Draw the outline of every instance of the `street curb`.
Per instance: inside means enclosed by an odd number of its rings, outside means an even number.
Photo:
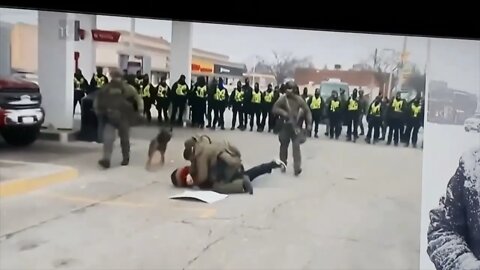
[[[53,173],[36,177],[23,178],[8,180],[4,182],[0,183],[0,198],[10,197],[23,194],[49,186],[55,184],[75,179],[79,176],[78,170],[74,168],[70,167],[66,167],[58,172]]]

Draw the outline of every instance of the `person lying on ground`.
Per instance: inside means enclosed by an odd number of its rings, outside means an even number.
[[[208,189],[220,193],[229,194],[240,193],[244,193],[248,192],[248,187],[245,187],[244,183],[245,179],[251,182],[258,177],[262,175],[269,174],[275,169],[279,168],[283,170],[287,167],[280,159],[275,159],[270,162],[261,164],[243,172],[243,173],[235,176],[235,179],[229,182],[209,182],[208,181],[209,185],[204,184],[201,186],[197,186],[201,189]],[[171,175],[171,180],[173,185],[177,187],[196,187],[195,181],[190,173],[190,166],[184,166],[173,171]]]
[[[446,196],[441,198],[439,207],[430,211],[430,224],[427,235],[428,243],[427,253],[437,270],[458,269],[480,270],[480,148],[477,149],[463,155],[460,159],[459,164],[455,173],[448,183]]]

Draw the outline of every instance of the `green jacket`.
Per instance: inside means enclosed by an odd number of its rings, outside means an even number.
[[[143,112],[143,106],[144,108],[143,99],[138,94],[135,88],[127,83],[123,82],[112,81],[106,84],[103,88],[98,90],[99,91],[94,101],[93,107],[96,114],[100,116],[107,116],[110,118],[114,118],[118,120],[128,119],[130,123],[135,122],[139,112]],[[135,112],[135,106],[136,108],[138,112]]]

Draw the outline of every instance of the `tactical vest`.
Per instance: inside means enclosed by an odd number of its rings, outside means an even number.
[[[358,101],[352,98],[349,101],[348,107],[348,111],[357,111],[359,107],[359,105]]]
[[[197,87],[195,92],[197,97],[204,98],[205,98],[207,90],[207,87],[205,86],[202,87],[198,86]]]
[[[176,90],[176,94],[180,96],[185,96],[187,93],[187,86],[185,85],[177,84]]]
[[[168,88],[166,87],[161,86],[163,85],[159,85],[158,88],[157,96],[160,98],[166,98],[167,96],[167,92]]]
[[[73,89],[78,90],[82,90],[81,88],[84,82],[84,80],[82,77],[79,81],[78,79],[74,77],[74,82],[75,88]]]
[[[118,124],[124,118],[134,113],[134,110],[132,105],[125,96],[125,93],[127,85],[125,84],[111,83],[106,85],[105,91],[100,91],[97,95],[97,108],[99,113],[108,117],[112,121]]]
[[[392,103],[392,107],[393,107],[395,112],[400,112],[398,113],[402,112],[403,102],[403,100],[400,100],[394,99]]]
[[[381,116],[381,103],[379,103],[376,105],[374,104],[376,103],[372,104],[369,114],[373,116],[377,116],[375,117]]]
[[[236,89],[234,99],[235,97],[235,102],[239,103],[243,102],[244,98],[244,94],[243,90],[239,89]]]
[[[226,97],[226,91],[225,89],[221,89],[217,88],[216,91],[215,96],[214,94],[214,99],[217,101],[225,101]]]
[[[252,92],[252,98],[251,102],[256,104],[260,104],[261,102],[261,92],[255,93],[257,92]]]
[[[268,103],[272,103],[274,92],[273,94],[273,90],[272,92],[266,92],[264,98],[265,102]]]
[[[142,97],[146,98],[150,98],[151,97],[150,90],[150,84],[148,84],[148,85],[144,87],[142,93],[141,92],[142,96]]]
[[[412,102],[411,108],[413,115],[414,118],[417,118],[420,113],[422,107],[420,106],[422,105],[418,105],[418,106],[413,103]]]
[[[321,108],[321,99],[319,96],[317,99],[314,95],[311,99],[311,102],[310,107],[312,110],[316,110]]]
[[[95,73],[94,79],[96,83],[98,89],[99,88],[100,88],[104,86],[106,82],[104,77],[102,76],[100,77],[96,74]]]
[[[340,105],[340,101],[336,100],[338,101],[332,100],[330,106],[330,110],[331,112],[335,112],[339,109]]]

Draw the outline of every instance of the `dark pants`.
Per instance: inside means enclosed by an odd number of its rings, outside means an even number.
[[[368,130],[366,138],[367,141],[370,142],[372,138],[372,132],[373,134],[373,138],[374,142],[377,142],[379,140],[380,134],[380,129],[382,125],[382,119],[378,117],[372,117],[369,122],[368,126]]]
[[[153,104],[153,100],[149,97],[143,97],[144,107],[143,114],[145,115],[148,122],[151,122],[152,117],[151,116],[151,107]]]
[[[172,113],[170,121],[171,119],[171,124],[183,125],[183,117],[185,110],[186,106],[186,102],[180,101],[174,101],[172,105]],[[177,112],[178,114],[178,119],[177,116]]]
[[[388,125],[387,121],[382,118],[381,133],[381,140],[385,140],[387,132]]]
[[[214,112],[215,116],[213,122],[213,126],[211,127],[215,128],[217,125],[223,129],[224,127],[224,114],[226,107],[224,104],[217,104],[214,109]]]
[[[241,105],[237,104],[234,104],[232,108],[232,114],[233,112],[232,119],[232,128],[236,128],[237,116],[238,114],[239,122],[239,127],[241,128],[245,127],[243,126],[244,122],[244,116],[243,111]]]
[[[284,125],[280,131],[278,135],[280,144],[280,153],[279,155],[281,160],[286,164],[288,159],[288,148],[291,141],[292,145],[292,150],[294,166],[294,170],[297,171],[301,170],[301,155],[300,144],[297,139],[297,137],[293,128],[291,125]]]
[[[206,101],[202,100],[195,100],[192,105],[192,124],[195,126],[204,127],[205,123],[205,115],[206,105]]]
[[[256,117],[256,125],[258,129],[261,127],[261,109],[260,105],[255,105],[252,105],[250,112],[250,125],[251,131],[253,128],[255,119]]]
[[[347,137],[348,139],[352,139],[352,137],[355,139],[359,138],[358,137],[358,123],[359,117],[357,113],[348,113],[347,116]]]
[[[317,110],[311,110],[313,123],[314,125],[314,133],[317,137],[318,134],[318,131],[321,120],[321,110],[319,109],[315,109]]]
[[[250,181],[252,181],[259,176],[266,174],[270,174],[272,171],[274,169],[279,167],[279,165],[272,161],[273,162],[264,163],[251,168],[243,173],[249,177]]]
[[[358,122],[358,125],[360,129],[360,135],[363,135],[365,132],[363,121],[364,117],[364,114],[360,114]]]
[[[271,111],[272,110],[272,106],[268,105],[264,105],[264,106],[262,109],[262,113],[261,128],[264,129],[268,122],[268,129],[269,131],[273,129],[272,119],[273,119]],[[267,123],[267,119],[268,117],[268,121]]]
[[[102,122],[104,123],[103,134],[103,160],[110,161],[112,154],[117,131],[120,138],[120,142],[122,153],[123,159],[129,159],[130,150],[129,131],[129,126],[126,122],[124,123],[111,123],[108,118],[102,117]]]
[[[81,101],[82,99],[85,95],[83,91],[79,90],[74,90],[74,100],[73,109],[73,113],[75,113],[76,108],[77,104],[79,104],[81,108]]]
[[[157,98],[156,102],[156,106],[158,113],[158,121],[161,122],[168,122],[169,117],[168,116],[169,105],[170,105],[168,100],[163,98]]]
[[[337,116],[330,116],[329,121],[329,132],[330,138],[334,138],[335,137],[337,140],[341,134],[342,126],[342,124],[341,119]]]
[[[405,134],[405,141],[408,147],[409,143],[410,145],[410,141],[415,147],[417,145],[418,137],[419,130],[421,125],[418,119],[410,119],[407,124],[407,126]]]
[[[389,124],[389,128],[388,135],[387,144],[391,144],[392,140],[392,136],[393,137],[393,141],[395,145],[398,145],[400,139],[401,133],[401,131],[403,124],[401,120],[396,118],[392,118],[388,120]]]
[[[215,105],[214,101],[208,101],[208,114],[207,112],[208,126],[206,127],[211,127],[212,125],[213,118],[212,113],[213,115]]]
[[[248,126],[248,121],[250,117],[250,112],[252,109],[252,105],[249,103],[244,103],[243,106],[242,115],[243,113],[243,123],[240,124],[245,128]]]

